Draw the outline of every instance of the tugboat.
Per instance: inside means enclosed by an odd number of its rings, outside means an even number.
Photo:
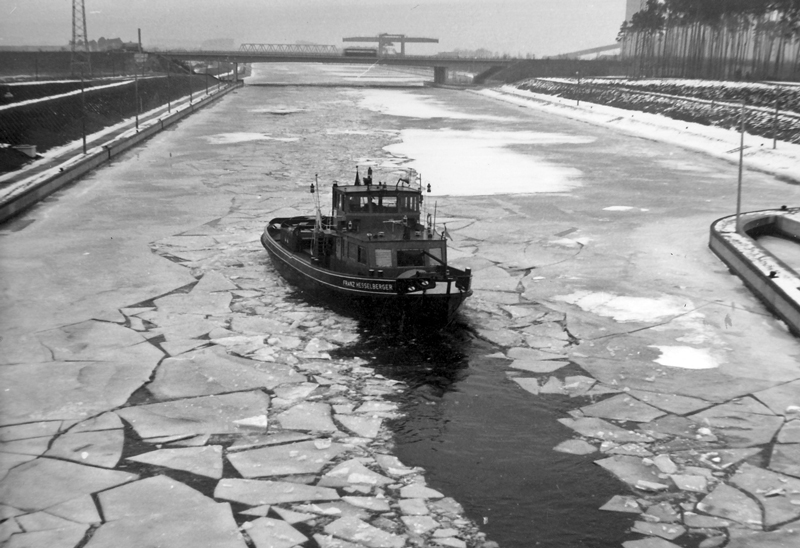
[[[424,199],[421,179],[414,170],[409,170],[393,184],[373,181],[371,166],[362,181],[357,166],[354,184],[333,183],[331,215],[323,217],[319,203],[318,180],[310,186],[316,208],[316,215],[271,219],[260,238],[279,273],[290,282],[315,296],[334,299],[359,313],[398,316],[405,322],[443,327],[451,323],[458,309],[471,293],[471,268],[459,269],[447,265],[446,225],[443,232],[436,231],[435,214],[427,214],[424,223],[420,217]]]

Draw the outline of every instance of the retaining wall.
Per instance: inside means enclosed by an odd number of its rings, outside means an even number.
[[[730,216],[719,219],[711,225],[709,247],[773,313],[785,322],[794,335],[800,337],[800,275],[756,242],[749,234],[770,233],[797,240],[800,239],[800,208],[780,209],[746,213],[741,216],[742,234],[736,232],[736,216]]]
[[[120,154],[207,105],[243,85],[243,81],[221,90],[216,91],[191,104],[175,110],[171,113],[154,120],[139,124],[139,130],[131,135],[127,133],[113,139],[102,145],[94,147],[86,153],[67,161],[60,166],[16,185],[16,188],[3,197],[0,206],[0,223],[20,213],[52,193]]]

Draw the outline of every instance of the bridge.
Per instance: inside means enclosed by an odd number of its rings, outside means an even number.
[[[241,44],[240,49],[231,51],[197,50],[154,50],[147,53],[176,60],[241,63],[285,63],[289,62],[306,63],[354,64],[430,67],[434,69],[434,83],[445,83],[447,70],[467,70],[477,72],[496,71],[521,61],[515,58],[488,58],[434,55],[391,55],[381,54],[378,49],[371,55],[357,52],[353,55],[349,55],[347,50],[328,45],[306,44],[249,44]],[[420,39],[405,39],[407,41]]]

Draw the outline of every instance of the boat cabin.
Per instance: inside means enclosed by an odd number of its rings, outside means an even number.
[[[443,271],[446,266],[446,241],[434,230],[430,217],[424,225],[421,221],[423,198],[421,186],[413,187],[409,180],[402,178],[394,185],[384,183],[347,185],[333,184],[332,203],[332,213],[328,225],[322,232],[323,243],[319,246],[325,266],[334,270],[342,270],[365,276],[393,278],[408,273]]]

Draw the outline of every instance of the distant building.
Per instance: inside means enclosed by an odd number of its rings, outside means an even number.
[[[630,22],[634,14],[640,11],[646,7],[646,0],[627,0],[625,21]]]
[[[96,47],[91,49],[94,51],[136,50],[138,50],[138,43],[134,42],[125,42],[119,38],[115,38],[107,39],[102,37],[97,40]],[[92,46],[94,41],[90,41],[90,46]]]

